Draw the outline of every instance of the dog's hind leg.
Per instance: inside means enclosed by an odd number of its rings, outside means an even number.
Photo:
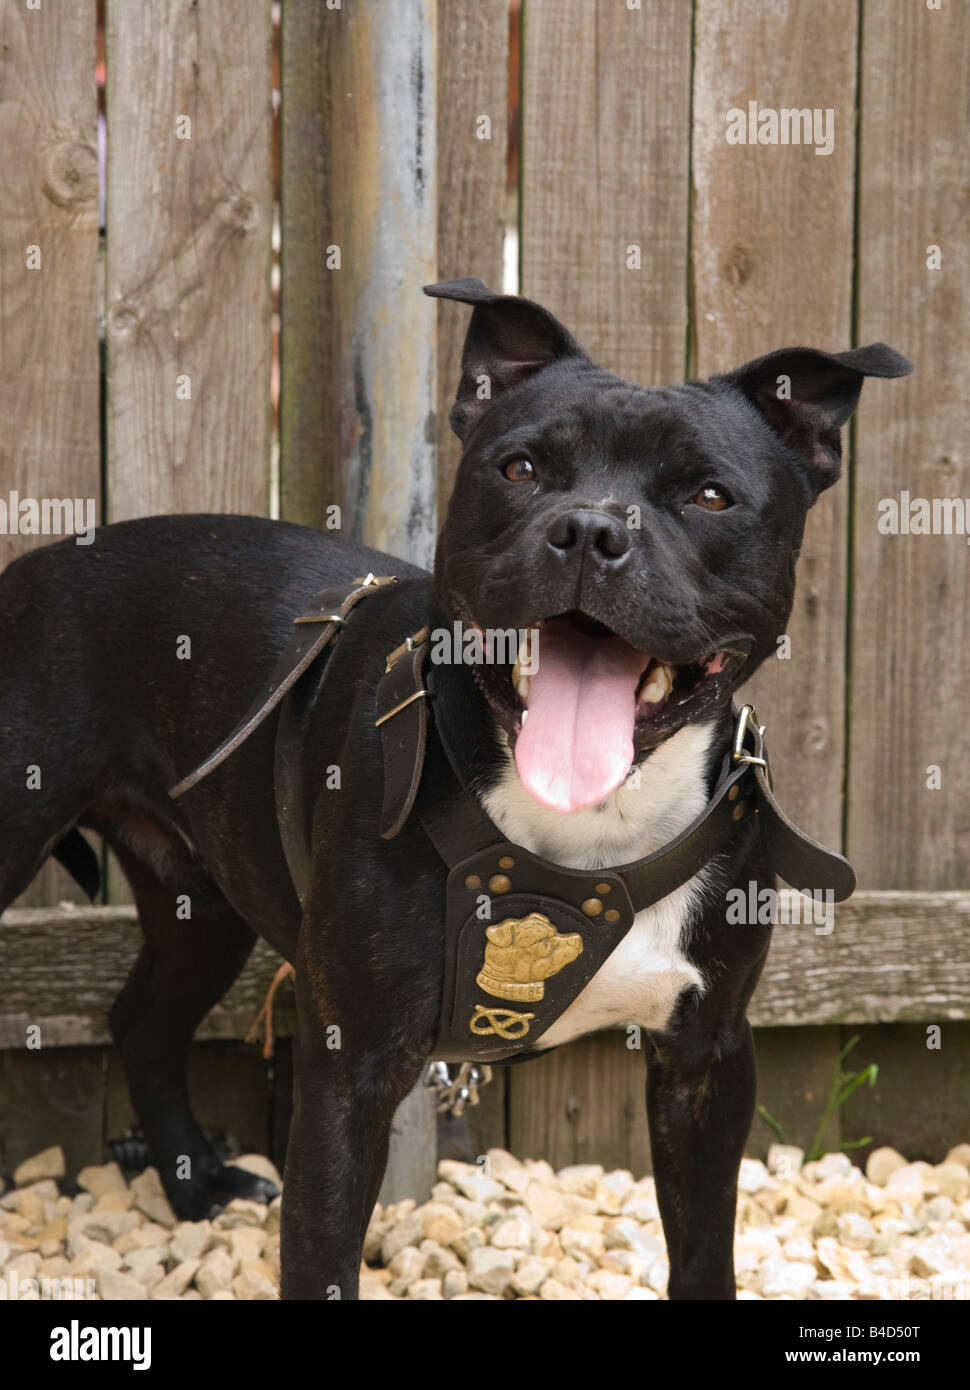
[[[277,1194],[273,1185],[239,1169],[225,1166],[198,1124],[191,1110],[187,1081],[189,1052],[194,1032],[206,1013],[220,1000],[244,966],[256,936],[207,877],[180,888],[164,882],[145,861],[118,843],[114,846],[134,893],[145,944],[110,1013],[111,1032],[121,1052],[132,1101],[173,1209],[181,1219],[199,1220],[235,1197],[268,1198]],[[189,895],[188,909],[184,901],[178,902],[180,893]]]
[[[70,856],[71,863],[64,864],[92,898],[98,889],[97,861],[94,852],[83,838],[71,832],[69,819],[62,829],[52,834],[48,825],[33,826],[19,818],[11,825],[0,815],[0,912],[5,911],[29,886],[48,858],[53,854],[63,861]],[[82,844],[90,854],[85,858]],[[63,844],[63,853],[58,852]]]
[[[71,747],[48,734],[33,740],[22,726],[19,710],[0,699],[0,912],[4,911],[30,884],[51,854],[58,858],[93,899],[99,888],[98,860],[90,845],[74,828],[88,798],[83,772]]]

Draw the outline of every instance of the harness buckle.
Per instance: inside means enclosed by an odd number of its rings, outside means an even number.
[[[409,636],[386,656],[385,675],[390,673],[397,661],[427,640],[428,636],[428,628],[426,626]]]
[[[744,752],[744,741],[749,727],[757,732],[758,744],[764,735],[766,726],[758,724],[756,711],[752,705],[746,704],[741,708],[735,730],[731,760],[735,763],[745,763],[760,766],[768,773],[768,764],[766,758]]]
[[[392,718],[402,710],[418,699],[424,697],[428,697],[429,691],[423,688],[414,692],[380,717],[375,722],[375,727],[380,727]]]
[[[372,572],[368,572],[367,576],[355,578],[352,583],[361,587],[380,586],[396,582],[396,576],[375,576]]]

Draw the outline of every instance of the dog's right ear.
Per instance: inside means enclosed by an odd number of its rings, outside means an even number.
[[[492,292],[478,278],[466,278],[424,287],[424,292],[433,297],[452,299],[475,306],[464,344],[460,386],[449,417],[453,430],[464,441],[484,412],[500,394],[526,380],[551,363],[565,357],[585,358],[585,354],[564,326],[549,312],[531,300]]]

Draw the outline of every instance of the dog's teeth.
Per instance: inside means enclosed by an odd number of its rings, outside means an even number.
[[[520,722],[522,727],[525,725],[529,712],[527,708],[523,709]]]
[[[659,703],[666,698],[673,686],[673,673],[668,663],[656,663],[651,669],[649,679],[640,690],[638,697],[638,703],[645,704]]]
[[[527,637],[526,641],[519,646],[513,668],[512,678],[514,686],[518,689],[523,676],[523,665],[530,665],[530,639]]]
[[[528,697],[530,684],[528,676],[520,676],[516,681],[516,689],[520,698],[525,699]]]

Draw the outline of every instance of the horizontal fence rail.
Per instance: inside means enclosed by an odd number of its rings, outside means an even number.
[[[970,893],[863,892],[809,921],[812,904],[792,892],[779,893],[779,920],[764,973],[748,1014],[755,1026],[970,1019],[970,962],[953,949],[970,934]],[[107,1014],[138,953],[141,939],[134,907],[11,909],[0,920],[0,979],[4,981],[0,1021],[0,1048],[23,1048],[26,1028],[38,1025],[43,1046],[99,1045],[110,1041]],[[281,958],[265,943],[258,940],[246,967],[223,1001],[205,1018],[196,1035],[203,1040],[243,1039],[262,1005]],[[273,1027],[279,1037],[293,1034],[292,990],[285,982],[274,1000]]]

